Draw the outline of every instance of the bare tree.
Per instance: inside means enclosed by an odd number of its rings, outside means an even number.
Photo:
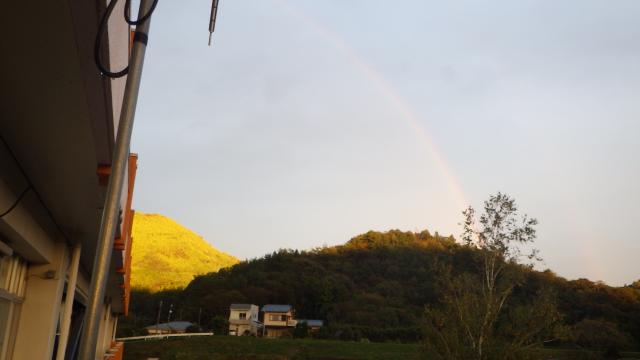
[[[477,270],[452,277],[440,308],[427,308],[427,345],[442,359],[471,359],[513,358],[522,348],[532,345],[541,333],[548,329],[560,319],[551,294],[540,294],[531,303],[514,305],[508,312],[504,309],[515,288],[523,282],[525,272],[535,261],[539,261],[538,251],[531,247],[536,237],[537,220],[519,214],[514,200],[505,194],[497,193],[485,201],[483,212],[477,220],[475,211],[471,206],[463,212],[464,217],[462,242],[480,258]],[[498,324],[501,316],[507,323]],[[529,263],[522,265],[525,258]]]

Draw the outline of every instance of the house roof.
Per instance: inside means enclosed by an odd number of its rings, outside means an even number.
[[[250,310],[252,306],[255,306],[252,304],[231,304],[230,307],[231,310]]]
[[[174,330],[181,331],[186,330],[189,326],[193,325],[193,323],[185,321],[174,321],[167,323],[163,323],[156,325],[147,326],[146,329],[157,330],[155,329],[162,330]]]
[[[292,306],[291,305],[279,304],[267,304],[262,307],[262,311],[265,312],[286,313],[292,310]]]
[[[323,320],[305,319],[300,319],[299,318],[298,323],[305,323],[310,327],[322,327],[323,325]]]

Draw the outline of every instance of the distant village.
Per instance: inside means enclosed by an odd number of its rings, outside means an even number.
[[[307,330],[310,334],[317,333],[324,324],[323,320],[313,319],[296,319],[294,310],[292,306],[287,304],[269,304],[265,305],[260,309],[258,305],[252,304],[231,304],[229,309],[228,328],[228,335],[233,336],[250,336],[270,338],[288,338],[293,337],[293,331],[298,326],[305,326]],[[187,321],[175,321],[148,326],[146,328],[149,335],[174,334],[180,334],[189,332],[189,330],[197,325]]]

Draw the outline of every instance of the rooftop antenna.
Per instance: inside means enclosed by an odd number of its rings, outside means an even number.
[[[211,46],[212,37],[215,27],[217,14],[218,6],[218,0],[212,0],[212,5],[210,18],[209,27],[209,38],[208,45]]]

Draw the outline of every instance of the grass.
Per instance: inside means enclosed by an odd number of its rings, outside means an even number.
[[[397,359],[403,359],[410,360],[419,358],[419,344],[378,343],[367,343],[319,340],[266,339],[260,338],[224,336],[208,336],[206,337],[180,338],[165,340],[129,343],[125,344],[125,360],[145,360],[149,357],[157,357],[163,360],[179,360],[183,359],[198,360],[304,360],[345,360],[368,359],[374,360]]]
[[[204,337],[182,338],[126,343],[125,348],[125,360],[145,360],[151,356],[165,360],[287,360],[414,360],[421,359],[420,344],[347,342],[328,340],[312,340],[268,339],[248,337],[220,336],[206,336]],[[602,358],[598,352],[572,349],[539,349],[532,351],[533,358],[544,360],[550,359],[559,360],[598,360]],[[622,359],[633,360],[640,360],[640,353],[622,353]]]

